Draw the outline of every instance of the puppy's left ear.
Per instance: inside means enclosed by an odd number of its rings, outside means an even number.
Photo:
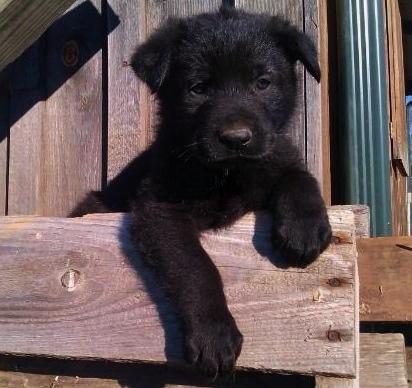
[[[303,63],[308,72],[315,78],[317,82],[320,82],[321,74],[316,47],[310,38],[295,27],[277,17],[273,17],[270,24],[270,29],[277,42],[284,48],[287,54],[292,61],[296,61],[298,60]]]
[[[163,26],[152,34],[145,43],[138,46],[131,59],[131,65],[136,75],[147,84],[153,93],[158,91],[166,78],[169,72],[173,49],[180,39],[185,31],[185,25],[183,20],[179,19],[169,19]]]

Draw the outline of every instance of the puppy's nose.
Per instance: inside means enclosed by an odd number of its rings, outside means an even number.
[[[252,131],[248,128],[240,128],[236,129],[229,129],[222,131],[219,135],[219,140],[229,148],[234,149],[238,149],[246,145],[251,141],[252,137]]]

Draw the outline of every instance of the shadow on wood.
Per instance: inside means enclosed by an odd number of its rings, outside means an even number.
[[[7,135],[7,131],[2,128],[1,122],[5,120],[10,128],[16,122],[38,102],[47,100],[91,58],[106,45],[107,35],[119,25],[120,21],[109,6],[105,2],[101,14],[90,1],[86,1],[77,6],[73,7],[60,18],[31,46],[15,61],[0,73],[0,89],[5,96],[7,90],[10,95],[10,103],[2,106],[0,117],[0,143]]]

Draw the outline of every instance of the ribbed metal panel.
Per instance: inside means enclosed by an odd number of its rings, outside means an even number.
[[[344,198],[346,203],[351,204],[360,203],[369,205],[371,210],[371,235],[391,235],[390,170],[390,162],[387,105],[387,93],[384,46],[385,42],[383,13],[384,7],[382,0],[340,0],[336,2],[338,26],[337,25],[339,89],[338,113],[341,153],[343,159],[342,178],[344,182]]]

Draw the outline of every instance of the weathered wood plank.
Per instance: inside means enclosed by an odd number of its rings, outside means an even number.
[[[324,148],[327,146],[323,144],[324,139],[324,135],[322,127],[322,118],[321,85],[305,70],[305,86],[306,146],[306,162],[308,168],[318,180],[319,184],[324,190],[324,183],[325,173],[330,170],[327,156],[324,156]],[[326,19],[320,20],[319,0],[304,1],[304,31],[313,41],[321,59],[321,28],[320,24],[325,22]],[[327,73],[322,75],[322,82],[327,83]],[[325,149],[326,153],[329,150]]]
[[[362,333],[360,336],[360,378],[358,387],[365,388],[403,388],[407,387],[407,379],[405,357],[405,347],[403,335],[399,334],[378,334]],[[320,376],[316,378],[316,388],[350,388],[355,387],[355,380],[324,377]]]
[[[147,147],[149,143],[151,127],[148,108],[151,98],[149,91],[136,77],[128,63],[135,47],[146,38],[146,1],[139,1],[108,0],[108,4],[114,13],[109,13],[107,22],[110,28],[116,23],[116,17],[121,23],[108,35],[108,134],[107,177],[110,181],[130,160]]]
[[[47,35],[47,44],[48,54],[46,59],[47,77],[46,81],[48,98],[45,108],[43,122],[41,188],[41,215],[65,216],[85,194],[88,190],[101,188],[102,160],[102,57],[101,50],[103,39],[103,24],[101,18],[101,0],[85,1],[76,1],[71,9],[74,17],[64,17],[50,28]],[[78,63],[71,65],[70,49],[65,63],[64,54],[68,45],[78,46]],[[69,73],[70,77],[54,92],[54,85],[59,85],[62,79],[66,78]],[[83,58],[90,58],[85,64]]]
[[[330,106],[330,100],[329,91],[331,88],[330,84],[329,59],[329,36],[333,36],[330,32],[329,26],[332,22],[328,16],[328,4],[327,0],[319,0],[319,9],[320,17],[319,24],[320,46],[319,50],[321,73],[321,94],[320,98],[322,143],[322,156],[323,160],[322,164],[323,176],[322,180],[323,196],[327,204],[330,205],[332,201],[331,163],[331,142],[330,125],[331,121]]]
[[[108,4],[114,12],[108,14],[109,27],[113,23],[114,15],[119,18],[120,23],[108,37],[108,174],[108,179],[112,179],[127,163],[150,144],[153,139],[156,116],[156,104],[155,97],[151,95],[146,86],[136,78],[131,69],[127,64],[137,44],[142,42],[169,16],[180,17],[217,9],[222,2],[218,0],[171,0],[164,2],[149,0],[142,1],[124,0],[109,0]]]
[[[8,215],[25,214],[38,214],[41,194],[40,181],[42,153],[42,121],[44,110],[44,99],[45,93],[42,73],[45,41],[44,37],[25,52],[13,65],[10,83],[10,102],[9,106],[10,128],[10,139],[8,199]]]
[[[392,161],[391,170],[391,181],[392,229],[393,235],[404,235],[408,234],[407,205],[407,174],[409,173],[408,148],[408,132],[406,126],[404,63],[403,55],[402,32],[402,21],[398,1],[386,1],[387,53],[387,64],[389,95],[388,108],[390,117],[391,157]]]
[[[76,376],[43,375],[39,374],[33,374],[17,372],[4,372],[0,371],[0,386],[4,388],[68,388],[76,387],[91,388],[120,388],[123,386],[119,382],[115,380],[91,378],[83,378]]]
[[[407,364],[408,380],[408,387],[411,388],[412,388],[412,347],[406,347],[406,360]]]
[[[6,214],[7,183],[8,149],[9,116],[9,101],[8,88],[0,79],[0,216]]]
[[[359,386],[358,382],[354,379],[337,378],[331,377],[318,376],[317,378],[316,376],[316,388],[358,388]]]
[[[365,238],[370,237],[370,208],[366,205],[337,205],[332,207],[337,210],[349,210],[353,211],[355,218],[355,230],[357,238]]]
[[[282,16],[294,25],[301,30],[303,30],[304,23],[303,16],[303,2],[299,0],[235,0],[236,7],[255,12],[262,12]],[[298,147],[303,157],[306,158],[306,142],[305,119],[305,79],[304,68],[299,62],[297,65],[297,74],[299,93],[296,103],[295,113],[289,125],[291,135],[295,143]]]
[[[406,370],[405,349],[404,338],[402,334],[368,334],[364,333],[361,335],[360,350],[361,361],[360,364],[360,386],[363,388],[408,388]]]
[[[34,354],[67,358],[100,358],[114,360],[135,360],[159,363],[167,362],[180,364],[182,355],[180,330],[174,315],[137,255],[133,254],[125,236],[127,217],[119,215],[96,215],[79,219],[61,219],[34,217],[5,217],[0,219],[0,253],[1,259],[0,284],[0,352],[21,355]],[[349,377],[355,374],[356,327],[355,294],[355,247],[354,220],[352,211],[330,210],[329,214],[338,243],[331,246],[316,262],[305,269],[282,269],[281,260],[273,254],[269,239],[270,224],[264,215],[245,217],[229,230],[205,234],[202,243],[217,265],[222,276],[229,305],[245,338],[243,350],[238,362],[239,368],[273,371],[287,371],[308,374],[326,374]]]
[[[28,1],[22,0],[0,0],[0,70],[13,61],[27,48],[38,39],[41,35],[70,5],[74,3],[74,0],[32,0]]]
[[[411,297],[412,291],[412,237],[381,237],[383,238],[359,239],[357,243],[358,251],[358,261],[360,277],[360,314],[362,321],[382,321],[405,322],[412,320],[412,301]]]
[[[17,66],[23,69],[23,73],[13,69],[14,78],[12,90],[11,110],[9,201],[9,214],[65,215],[84,195],[87,190],[100,188],[101,183],[102,135],[102,79],[101,72],[102,62],[100,50],[103,34],[100,13],[100,0],[93,2],[79,1],[56,23],[49,29],[40,43],[47,52],[37,49],[29,55],[33,56]]]
[[[4,365],[9,371],[0,371],[0,387],[5,388],[70,388],[74,387],[107,388],[133,387],[144,388],[163,387],[167,388],[190,387],[228,387],[244,388],[267,387],[285,387],[292,388],[313,387],[313,378],[309,376],[291,375],[281,375],[252,372],[237,372],[232,379],[228,378],[215,381],[205,377],[196,370],[188,369],[184,370],[162,366],[146,365],[131,363],[124,364],[103,362],[86,363],[78,361],[74,362],[75,366],[67,366],[67,360],[49,360],[42,360],[46,368],[52,363],[57,374],[46,374],[32,367],[28,368],[33,373],[22,373],[19,365],[15,363],[17,371],[12,371],[8,364]],[[25,360],[28,365],[39,364],[38,360]],[[0,368],[4,367],[0,358]],[[70,375],[63,374],[67,371]]]

